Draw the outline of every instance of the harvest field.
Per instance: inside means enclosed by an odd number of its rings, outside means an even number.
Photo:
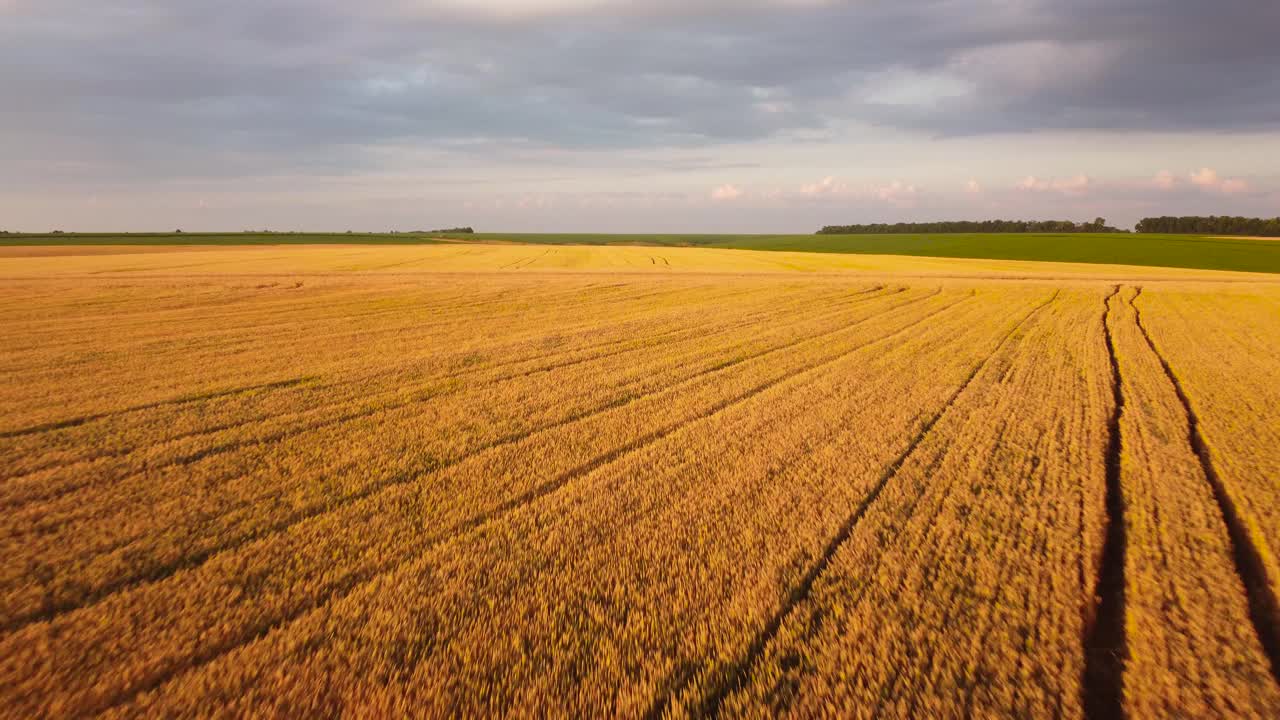
[[[1035,717],[1280,716],[1280,278],[1271,275],[1115,266],[676,248],[444,244],[416,247],[0,248],[0,715],[7,717],[552,715],[646,717]]]
[[[106,247],[131,245],[158,248],[231,245],[350,244],[412,246],[434,243],[552,245],[557,253],[570,250],[567,246],[606,246],[616,250],[638,245],[661,249],[698,248],[873,256],[878,255],[1124,265],[1280,273],[1280,245],[1268,238],[1199,236],[1143,233],[946,233],[829,235],[788,235],[536,234],[486,233],[464,234],[413,233],[353,234],[311,233],[246,233],[222,234],[0,234],[0,247],[38,245],[44,248],[71,245]]]

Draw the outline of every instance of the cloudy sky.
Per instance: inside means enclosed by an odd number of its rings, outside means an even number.
[[[496,231],[810,231],[829,223],[998,217],[1091,219],[1098,214],[1124,226],[1150,214],[1280,214],[1280,2],[1266,0],[336,0],[0,0],[0,230],[410,229],[460,224]]]

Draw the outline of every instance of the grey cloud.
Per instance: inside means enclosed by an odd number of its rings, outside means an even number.
[[[45,0],[0,11],[0,82],[8,109],[0,110],[0,132],[11,138],[75,139],[101,144],[104,163],[149,176],[214,153],[230,174],[268,166],[358,168],[362,145],[478,139],[600,149],[712,145],[855,123],[872,123],[946,135],[1069,129],[1221,131],[1276,128],[1280,123],[1279,5],[1269,0],[945,0],[825,4],[696,2],[612,6],[503,20],[458,9],[388,0],[368,3],[144,1]],[[868,96],[868,88],[887,74],[953,84],[958,92],[931,102],[890,104]],[[14,141],[10,153],[32,152],[40,144]]]

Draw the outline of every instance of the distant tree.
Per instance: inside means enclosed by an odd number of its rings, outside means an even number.
[[[175,234],[182,234],[183,232],[183,230],[179,228],[175,230]]]
[[[1280,237],[1280,217],[1267,219],[1223,216],[1186,216],[1180,217],[1164,216],[1145,218],[1138,222],[1136,229],[1139,233],[1185,234],[1208,234],[1271,237]]]
[[[429,231],[429,234],[474,234],[475,231],[470,227],[459,227],[455,228],[436,229]]]
[[[1026,221],[1016,220],[954,221],[885,224],[881,223],[854,225],[826,226],[817,234],[889,234],[922,233],[1073,233],[1123,232],[1107,225],[1105,219],[1098,217],[1091,223],[1077,223],[1067,220]]]
[[[60,230],[54,230],[49,234],[58,235],[64,234],[64,231]]]

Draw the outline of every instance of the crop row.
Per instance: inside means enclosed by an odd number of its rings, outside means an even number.
[[[85,423],[72,421],[70,428],[35,433],[10,441],[10,450],[26,473],[13,474],[0,488],[0,504],[21,504],[30,486],[48,495],[65,485],[85,484],[85,476],[112,481],[132,472],[221,452],[229,445],[266,442],[273,438],[376,413],[385,413],[449,394],[604,360],[626,361],[627,357],[642,358],[659,347],[699,337],[722,338],[751,323],[767,322],[795,308],[794,301],[740,314],[724,313],[715,320],[682,324],[664,316],[648,319],[645,327],[620,320],[608,327],[568,336],[541,334],[534,342],[496,347],[501,361],[471,355],[458,366],[435,369],[418,364],[391,364],[375,374],[368,371],[373,362],[354,363],[351,372],[337,372],[198,396],[189,395],[124,412],[98,414]],[[869,292],[862,290],[834,298],[804,297],[804,304],[817,309],[839,305],[844,299]],[[451,347],[456,339],[444,336],[430,344]]]
[[[809,336],[826,328],[841,332],[842,322],[919,301],[919,297],[888,301],[880,308],[869,295],[844,310],[817,314],[816,323],[777,324],[769,331],[716,340],[714,334],[657,348],[641,358],[622,358],[560,374],[560,384],[522,377],[503,384],[482,386],[385,413],[356,413],[351,421],[323,426],[267,445],[248,443],[241,452],[224,453],[188,464],[161,467],[112,482],[106,478],[77,493],[26,506],[11,514],[7,539],[14,559],[14,581],[27,583],[5,596],[7,615],[16,619],[71,607],[107,588],[151,576],[191,555],[200,556],[256,536],[265,528],[278,527],[450,464],[479,449],[509,444],[531,433],[570,423],[690,378],[713,379],[715,371],[791,344],[809,342]],[[25,558],[40,565],[20,565]]]
[[[690,693],[693,708],[713,707],[728,716],[776,714],[864,717],[1079,716],[1083,659],[1080,637],[1091,602],[1092,570],[1100,539],[1107,397],[1099,320],[1092,293],[1065,292],[1009,338],[902,463],[830,557],[829,563],[781,618],[776,631],[730,684]]]
[[[772,356],[762,355],[592,416],[486,450],[447,467],[421,474],[334,512],[318,515],[160,582],[143,585],[66,616],[16,633],[4,643],[9,647],[41,647],[37,637],[50,635],[85,644],[89,658],[101,653],[101,638],[67,630],[67,623],[88,624],[118,634],[121,627],[138,627],[139,647],[153,643],[164,664],[157,662],[156,675],[182,662],[183,658],[239,641],[398,561],[405,552],[419,552],[432,537],[440,538],[528,499],[681,425],[715,413],[799,372],[831,361],[886,333],[898,333],[968,299],[968,293],[935,294],[927,291],[903,300],[886,300],[860,311],[867,327],[860,327],[855,316],[831,318],[828,332]],[[63,646],[45,661],[59,661],[62,687],[85,669],[85,655]],[[130,680],[127,675],[88,674],[86,681],[114,683]],[[154,612],[167,620],[139,627],[137,613],[150,618]],[[262,522],[271,522],[274,507],[264,505]],[[245,625],[227,621],[241,612],[248,614]],[[31,667],[32,658],[15,655],[20,667]],[[206,609],[198,613],[185,612],[193,602]],[[159,642],[156,632],[174,640]],[[137,645],[128,653],[137,657]]]
[[[1164,369],[1156,347],[1150,343],[1133,300],[1139,291],[1128,287],[1112,298],[1109,313],[1125,405],[1120,417],[1121,449],[1120,476],[1125,530],[1124,579],[1123,707],[1132,717],[1225,715],[1267,717],[1280,713],[1280,692],[1258,630],[1251,620],[1246,583],[1236,555],[1243,550],[1232,540],[1228,518],[1215,497],[1211,465],[1207,468],[1198,457],[1192,420],[1179,398],[1177,385]]]
[[[477,351],[502,352],[504,343],[548,340],[547,331],[592,333],[656,315],[676,316],[683,304],[719,306],[741,295],[744,289],[685,284],[668,287],[601,287],[584,282],[575,294],[530,292],[532,299],[524,299],[525,286],[510,285],[491,302],[467,309],[467,287],[383,287],[381,297],[368,298],[368,289],[337,293],[325,287],[269,292],[263,300],[244,299],[232,314],[195,303],[178,313],[159,313],[134,331],[116,328],[118,306],[96,311],[70,301],[54,305],[50,311],[84,318],[50,337],[42,326],[6,325],[6,348],[0,359],[6,371],[23,374],[25,386],[1,388],[0,405],[14,405],[5,415],[10,431],[78,415],[211,391],[335,371],[358,374],[363,368],[401,368],[411,374],[474,361]],[[155,287],[117,290],[143,308],[156,297]],[[276,327],[255,324],[254,313],[282,315]],[[359,308],[376,303],[386,304],[375,317],[366,317]],[[60,394],[56,402],[34,403],[44,392]],[[293,353],[279,353],[280,347],[292,347]]]
[[[413,706],[426,713],[452,708],[464,714],[505,709],[638,714],[687,679],[730,663],[777,608],[853,503],[866,495],[896,455],[1008,332],[1042,298],[1029,293],[988,303],[939,298],[932,313],[914,318],[883,317],[864,329],[866,336],[798,374],[795,368],[769,368],[777,379],[744,387],[738,400],[631,448],[531,501],[449,539],[260,639],[181,674],[121,711],[182,712],[187,703],[237,697],[232,712],[268,711],[298,703],[312,711],[391,712]],[[551,446],[539,464],[582,454],[573,447]],[[634,417],[641,427],[655,423],[651,412]],[[420,546],[422,541],[399,537],[390,544]],[[321,676],[332,694],[314,693]],[[901,371],[909,364],[930,380]]]
[[[1277,589],[1280,366],[1274,360],[1280,305],[1275,289],[951,281],[939,283],[724,277],[436,277],[431,280],[308,278],[305,288],[177,278],[37,284],[5,329],[0,364],[35,390],[6,386],[0,405],[19,411],[0,434],[0,553],[0,716],[368,715],[815,716],[1274,716],[1280,712]],[[131,371],[140,377],[137,394],[120,385]],[[51,404],[61,381],[72,401]]]

